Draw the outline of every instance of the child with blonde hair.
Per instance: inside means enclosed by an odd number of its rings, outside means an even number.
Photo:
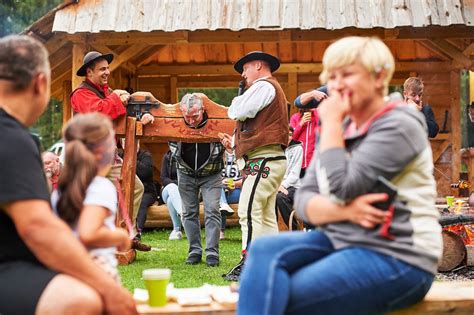
[[[114,255],[117,249],[123,251],[129,249],[131,245],[131,239],[128,233],[124,230],[115,226],[115,219],[117,211],[117,191],[113,183],[105,177],[114,163],[115,143],[114,131],[110,119],[100,113],[91,113],[89,114],[78,114],[65,126],[63,138],[66,144],[66,155],[65,164],[58,182],[58,189],[52,194],[52,205],[59,217],[69,224],[80,241],[87,247],[92,258],[108,273],[118,281],[120,281],[117,269],[117,261]]]

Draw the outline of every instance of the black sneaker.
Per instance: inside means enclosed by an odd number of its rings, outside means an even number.
[[[243,257],[240,262],[227,273],[222,275],[223,279],[227,281],[239,281],[240,275],[243,269],[245,261],[245,257]]]
[[[206,256],[206,262],[207,266],[212,267],[218,266],[219,264],[219,258],[216,256]]]
[[[189,265],[195,265],[200,263],[202,258],[201,255],[195,254],[190,254],[186,260],[185,263]]]

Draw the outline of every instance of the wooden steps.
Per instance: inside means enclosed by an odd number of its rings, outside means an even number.
[[[147,228],[158,228],[156,227],[165,228],[172,228],[172,222],[168,212],[168,208],[165,203],[164,205],[153,205],[148,208],[147,221],[146,219],[145,226]],[[234,215],[227,217],[227,226],[239,226],[239,219],[237,214],[238,204],[230,204],[231,208],[235,211]],[[200,222],[203,227],[204,213],[204,207],[201,202],[200,209]]]

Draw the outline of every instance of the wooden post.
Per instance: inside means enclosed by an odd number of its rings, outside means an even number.
[[[451,127],[452,161],[452,167],[451,165],[452,173],[452,183],[458,182],[459,178],[460,167],[461,161],[460,153],[461,143],[461,116],[460,93],[460,70],[452,70],[450,73],[450,80],[451,102]]]
[[[135,183],[136,166],[137,152],[137,143],[135,135],[136,129],[136,117],[127,117],[126,126],[124,157],[121,174],[122,180],[122,187],[124,196],[125,204],[128,207],[129,216],[133,221],[133,195]]]
[[[73,43],[72,52],[72,76],[71,81],[72,85],[72,89],[74,89],[85,79],[82,77],[80,77],[76,75],[77,70],[82,66],[84,57],[86,52],[86,48],[84,44],[85,43],[75,42]]]
[[[474,102],[474,72],[470,71],[469,72],[469,79],[470,93],[469,100],[470,98],[470,103]]]
[[[177,103],[179,101],[178,98],[177,81],[178,81],[177,76],[171,76],[170,79],[170,102],[173,104]]]
[[[297,73],[295,72],[292,72],[288,73],[288,87],[287,100],[290,104],[290,109],[289,113],[290,117],[299,110],[294,106],[292,106],[294,102],[294,101],[298,95],[298,82]]]
[[[136,168],[137,148],[137,143],[135,135],[136,125],[136,117],[127,117],[126,126],[125,140],[124,157],[121,172],[121,186],[125,205],[128,211],[128,215],[133,223],[133,206],[134,192]],[[132,263],[136,258],[136,252],[133,248],[125,252],[117,252],[116,255],[120,265],[124,265]]]
[[[62,86],[63,94],[63,126],[71,119],[72,115],[72,110],[70,98],[70,95],[72,91],[72,85],[71,81],[67,80],[63,82],[63,88]]]

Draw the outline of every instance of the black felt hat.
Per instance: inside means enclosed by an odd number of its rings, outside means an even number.
[[[96,51],[89,51],[84,57],[83,61],[83,65],[77,70],[76,75],[79,76],[86,76],[86,70],[89,65],[95,61],[99,59],[103,59],[107,60],[109,64],[111,63],[113,59],[113,55],[111,54],[102,54]]]
[[[261,51],[252,51],[247,54],[238,60],[234,65],[234,69],[242,75],[244,63],[245,64],[251,61],[258,60],[262,60],[267,62],[269,63],[271,72],[273,72],[277,70],[280,66],[280,62],[278,58],[272,55],[265,53]]]

